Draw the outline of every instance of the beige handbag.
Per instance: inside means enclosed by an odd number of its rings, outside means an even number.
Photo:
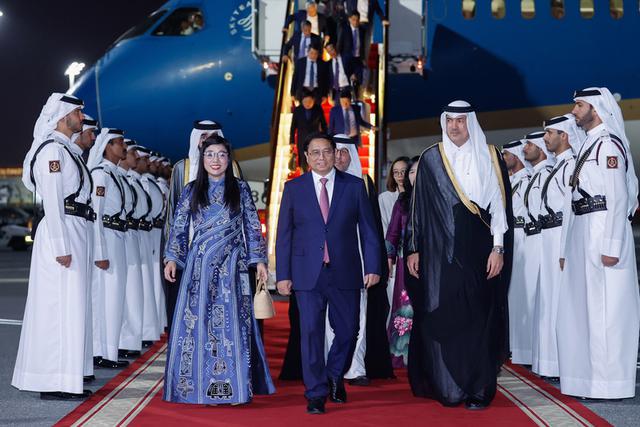
[[[276,313],[274,307],[272,298],[267,288],[266,282],[258,279],[256,281],[256,292],[254,296],[254,313],[255,319],[261,320],[262,319],[268,319],[274,317]]]

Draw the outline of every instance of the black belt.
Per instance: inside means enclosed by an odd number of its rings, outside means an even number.
[[[128,216],[126,220],[128,230],[138,230],[139,228],[139,220],[132,217]]]
[[[153,220],[153,226],[154,228],[163,229],[164,227],[164,220],[160,218],[158,218]]]
[[[141,218],[140,220],[139,218],[139,228],[137,229],[144,231],[151,231],[153,228],[153,223],[149,221],[146,221]]]
[[[120,219],[117,215],[113,216],[103,215],[102,221],[104,227],[110,229],[123,232],[127,231],[127,221]]]
[[[530,222],[525,224],[524,227],[525,234],[528,236],[535,235],[541,233],[541,227],[539,222],[535,221],[536,222]]]
[[[69,199],[65,199],[64,204],[64,210],[66,215],[75,216],[83,218],[88,221],[93,221],[96,219],[96,215],[92,208],[87,204],[80,203]]]
[[[578,200],[572,202],[572,209],[574,213],[578,216],[600,211],[607,211],[606,197],[603,195],[597,195],[590,197],[584,197]]]
[[[558,212],[554,214],[543,215],[539,215],[539,222],[542,229],[550,229],[562,226],[563,220],[563,212]]]
[[[517,216],[519,217],[514,217],[514,228],[524,228],[525,224],[525,218],[521,216]]]

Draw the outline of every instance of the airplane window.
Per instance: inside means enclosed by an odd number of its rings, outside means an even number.
[[[593,17],[595,12],[594,7],[594,1],[592,0],[580,0],[580,13],[583,18],[589,19]]]
[[[204,27],[204,18],[202,12],[197,8],[178,8],[171,13],[157,28],[153,33],[153,35],[160,36],[189,36],[200,30]]]
[[[492,0],[491,3],[491,8],[493,17],[497,19],[501,19],[504,18],[506,13],[505,0]]]
[[[462,13],[464,18],[467,19],[472,19],[475,17],[476,7],[476,1],[474,0],[462,0]]]
[[[147,17],[141,22],[128,30],[113,43],[113,46],[123,40],[135,37],[143,34],[157,22],[168,11],[164,10],[160,10],[154,12]]]
[[[531,19],[535,17],[535,1],[533,0],[522,0],[521,3],[521,13],[523,18],[527,19]]]
[[[551,0],[551,13],[554,18],[559,19],[563,18],[565,14],[564,4],[564,0]]]
[[[611,16],[615,19],[619,19],[623,17],[624,12],[623,7],[623,0],[611,0],[609,1],[610,5],[610,12]]]

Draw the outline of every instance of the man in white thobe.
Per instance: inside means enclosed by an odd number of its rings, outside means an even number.
[[[587,137],[577,156],[575,171],[571,180],[572,194],[572,208],[562,230],[560,264],[564,267],[559,298],[557,325],[559,370],[562,393],[589,398],[611,399],[628,398],[635,396],[640,318],[640,303],[634,242],[630,219],[637,209],[638,183],[620,108],[607,88],[588,88],[574,94],[575,105],[572,112],[579,127],[587,132]]]
[[[103,128],[90,152],[87,164],[91,169],[95,189],[92,194],[92,199],[97,218],[93,226],[95,245],[94,257],[96,266],[93,273],[92,289],[93,297],[93,317],[95,360],[96,366],[104,368],[122,368],[128,366],[128,361],[117,361],[125,300],[127,271],[125,253],[125,238],[126,226],[124,190],[116,174],[117,163],[126,157],[126,146],[124,142],[124,133],[121,129]]]
[[[140,244],[139,218],[146,212],[146,201],[138,201],[138,196],[134,187],[127,175],[129,170],[136,167],[138,160],[137,151],[127,149],[136,143],[129,139],[125,139],[127,150],[125,159],[120,161],[116,171],[125,195],[125,208],[127,224],[127,230],[125,234],[125,255],[127,263],[127,273],[123,319],[119,345],[119,357],[133,357],[140,356],[142,345],[143,317],[143,308],[144,301],[142,271],[142,262]]]
[[[34,240],[27,298],[16,363],[11,384],[21,390],[41,392],[41,399],[84,399],[92,393],[83,389],[88,271],[87,218],[94,214],[86,203],[90,198],[90,183],[85,182],[84,172],[71,151],[71,136],[82,130],[82,101],[70,95],[54,93],[47,100],[35,125],[33,143],[23,163],[23,182],[27,188],[41,197],[46,214],[38,226]]]
[[[138,235],[139,239],[143,289],[143,306],[138,308],[143,310],[143,346],[149,347],[160,338],[160,329],[157,312],[155,296],[153,251],[151,235],[152,225],[151,218],[152,204],[151,197],[146,191],[142,182],[142,176],[140,172],[146,173],[149,153],[145,148],[138,145],[129,145],[127,150],[135,150],[139,158],[135,167],[128,171],[129,182],[135,190],[138,203],[136,210],[135,217],[138,221],[139,231]]]
[[[525,286],[532,293],[528,306],[531,324],[531,329],[528,336],[528,343],[522,343],[525,347],[525,359],[529,365],[532,361],[533,331],[533,315],[535,300],[539,282],[542,245],[541,228],[538,218],[541,212],[541,192],[543,184],[551,169],[550,163],[554,160],[544,144],[544,131],[531,133],[525,136],[524,152],[526,165],[530,170],[531,177],[524,191],[523,199],[526,211],[524,231],[526,235],[525,242],[525,249],[526,256],[524,260]]]
[[[556,323],[561,271],[557,261],[560,256],[561,229],[566,210],[569,206],[570,196],[569,181],[575,166],[574,147],[579,148],[582,139],[572,115],[568,115],[552,118],[544,123],[545,133],[544,139],[547,149],[554,155],[556,162],[543,184],[541,192],[541,212],[538,217],[541,227],[540,273],[534,311],[532,371],[537,374],[554,382],[559,380],[558,375]]]
[[[87,218],[88,223],[87,232],[87,245],[88,251],[87,256],[90,261],[87,266],[87,293],[85,339],[84,376],[84,382],[87,383],[95,380],[94,370],[93,329],[92,274],[94,270],[92,260],[93,260],[94,246],[93,226],[94,218]],[[93,191],[93,186],[89,168],[87,167],[82,154],[94,145],[96,138],[95,132],[98,128],[98,123],[89,116],[84,114],[82,131],[71,136],[71,150],[74,156],[82,168],[84,180],[91,186],[90,191],[91,195]],[[92,202],[89,199],[87,203]]]
[[[527,365],[531,364],[532,319],[536,288],[528,287],[530,282],[526,280],[525,269],[526,250],[525,243],[526,236],[524,230],[527,214],[524,202],[524,194],[530,179],[529,170],[525,167],[524,148],[525,140],[517,140],[503,146],[503,157],[510,174],[510,180],[512,195],[512,208],[514,220],[514,228],[513,259],[511,277],[508,295],[509,313],[509,340],[512,363]]]
[[[165,197],[163,192],[158,184],[154,175],[157,167],[153,164],[160,158],[154,154],[149,156],[149,161],[147,164],[147,170],[142,175],[142,183],[145,190],[149,195],[151,200],[152,206],[150,214],[152,225],[152,229],[149,234],[152,250],[154,295],[160,336],[163,332],[167,324],[166,304],[160,265],[160,256],[165,203]]]

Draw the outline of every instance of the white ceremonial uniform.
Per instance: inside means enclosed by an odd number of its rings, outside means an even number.
[[[135,228],[128,228],[125,234],[125,255],[127,271],[123,319],[120,337],[119,349],[141,352],[143,324],[143,310],[140,309],[144,304],[142,273],[142,267],[139,231]],[[127,171],[119,166],[116,171],[120,180],[125,196],[125,209],[128,225],[136,222],[133,218],[144,213],[138,206],[135,191],[127,179]]]
[[[511,278],[508,294],[509,314],[509,339],[512,363],[521,364],[531,364],[532,328],[532,319],[535,297],[535,287],[526,287],[530,282],[526,281],[525,268],[525,262],[526,256],[524,224],[527,217],[527,212],[524,202],[524,195],[530,179],[529,171],[525,167],[510,177],[512,192],[512,207],[515,227],[514,229],[513,260]]]
[[[555,377],[559,375],[558,369],[556,323],[559,291],[562,271],[559,266],[561,235],[561,226],[546,229],[542,220],[540,263],[540,272],[533,316],[532,372],[544,376]],[[568,214],[564,211],[569,204],[571,190],[569,186],[569,181],[575,166],[575,158],[572,150],[568,149],[562,153],[556,156],[556,163],[543,185],[542,194],[541,215],[550,215],[554,213],[562,213],[563,219]]]
[[[93,358],[94,354],[93,347],[93,309],[92,292],[93,272],[94,248],[93,220],[89,220],[87,224],[86,232],[87,236],[87,257],[88,261],[87,266],[87,293],[85,339],[84,376],[90,376],[94,374],[94,369]],[[78,199],[79,201],[91,204],[91,194],[94,188],[90,172],[82,156],[83,152],[82,148],[75,143],[70,143],[70,150],[82,168],[84,184],[89,195],[88,200]]]
[[[80,187],[80,192],[75,199],[83,203],[90,199],[90,183],[84,182],[81,189],[79,169],[70,151],[71,141],[60,132],[55,131],[49,136],[56,141],[45,145],[37,156],[32,168],[37,193],[42,199],[46,214],[38,226],[32,252],[28,293],[16,362],[11,385],[21,390],[44,392],[57,391],[82,394],[84,369],[88,274],[87,219],[65,214],[64,199],[74,194]],[[72,255],[71,265],[67,268],[60,266],[55,257]]]
[[[592,196],[606,196],[606,209],[580,215],[571,210],[562,231],[561,256],[565,258],[565,267],[562,278],[558,306],[557,328],[559,367],[562,394],[595,398],[629,398],[635,395],[640,317],[640,301],[633,233],[629,219],[628,190],[626,175],[626,158],[631,161],[630,153],[613,141],[606,126],[602,124],[590,130],[577,158],[576,165],[578,185],[571,193],[574,202],[585,197],[578,189]],[[619,258],[619,262],[614,267],[605,267],[600,259],[602,255]],[[594,146],[580,170],[581,157]]]
[[[160,267],[161,263],[160,259],[162,234],[163,227],[154,225],[162,222],[165,205],[165,196],[155,177],[149,173],[145,173],[141,180],[145,190],[150,196],[152,203],[152,208],[149,216],[154,223],[153,229],[149,232],[151,239],[153,262],[153,277],[155,301],[160,335],[164,332],[164,329],[167,325],[166,303]]]
[[[117,361],[125,298],[127,273],[125,253],[125,242],[124,231],[111,228],[112,218],[123,223],[125,219],[124,210],[124,196],[120,181],[116,175],[117,166],[104,158],[100,165],[91,171],[95,188],[92,195],[93,203],[97,218],[94,223],[95,253],[95,261],[109,260],[109,268],[105,271],[93,265],[93,287],[94,349],[100,349],[95,354],[112,361]]]
[[[155,341],[159,339],[160,335],[160,329],[157,312],[154,285],[154,273],[153,250],[151,232],[141,229],[138,233],[140,247],[143,291],[143,341]],[[138,172],[129,169],[128,174],[129,181],[136,192],[137,200],[136,212],[134,216],[137,219],[148,222],[151,220],[150,214],[152,209],[150,196],[144,189],[141,181],[142,177]]]
[[[395,192],[387,191],[381,193],[378,197],[379,206],[380,206],[381,219],[383,230],[383,236],[386,236],[387,230],[391,219],[393,208],[399,196],[400,192],[396,190]],[[389,277],[387,287],[387,297],[390,308],[392,305],[392,301],[395,283],[395,272],[396,268],[395,267],[389,270]],[[388,325],[391,317],[391,311],[390,309],[385,323]],[[388,172],[392,174],[392,171]]]
[[[531,296],[533,300],[528,301],[528,312],[530,316],[530,327],[527,338],[530,340],[527,345],[522,340],[522,346],[526,346],[522,352],[522,364],[531,364],[532,360],[533,332],[533,314],[537,290],[539,285],[540,271],[540,267],[542,252],[542,238],[539,227],[537,233],[531,234],[526,228],[538,223],[538,217],[541,212],[541,193],[542,187],[551,169],[545,159],[534,166],[530,180],[525,190],[524,201],[526,211],[525,220],[525,231],[526,235],[524,249],[526,255],[524,259],[525,287],[529,292],[534,292]]]

